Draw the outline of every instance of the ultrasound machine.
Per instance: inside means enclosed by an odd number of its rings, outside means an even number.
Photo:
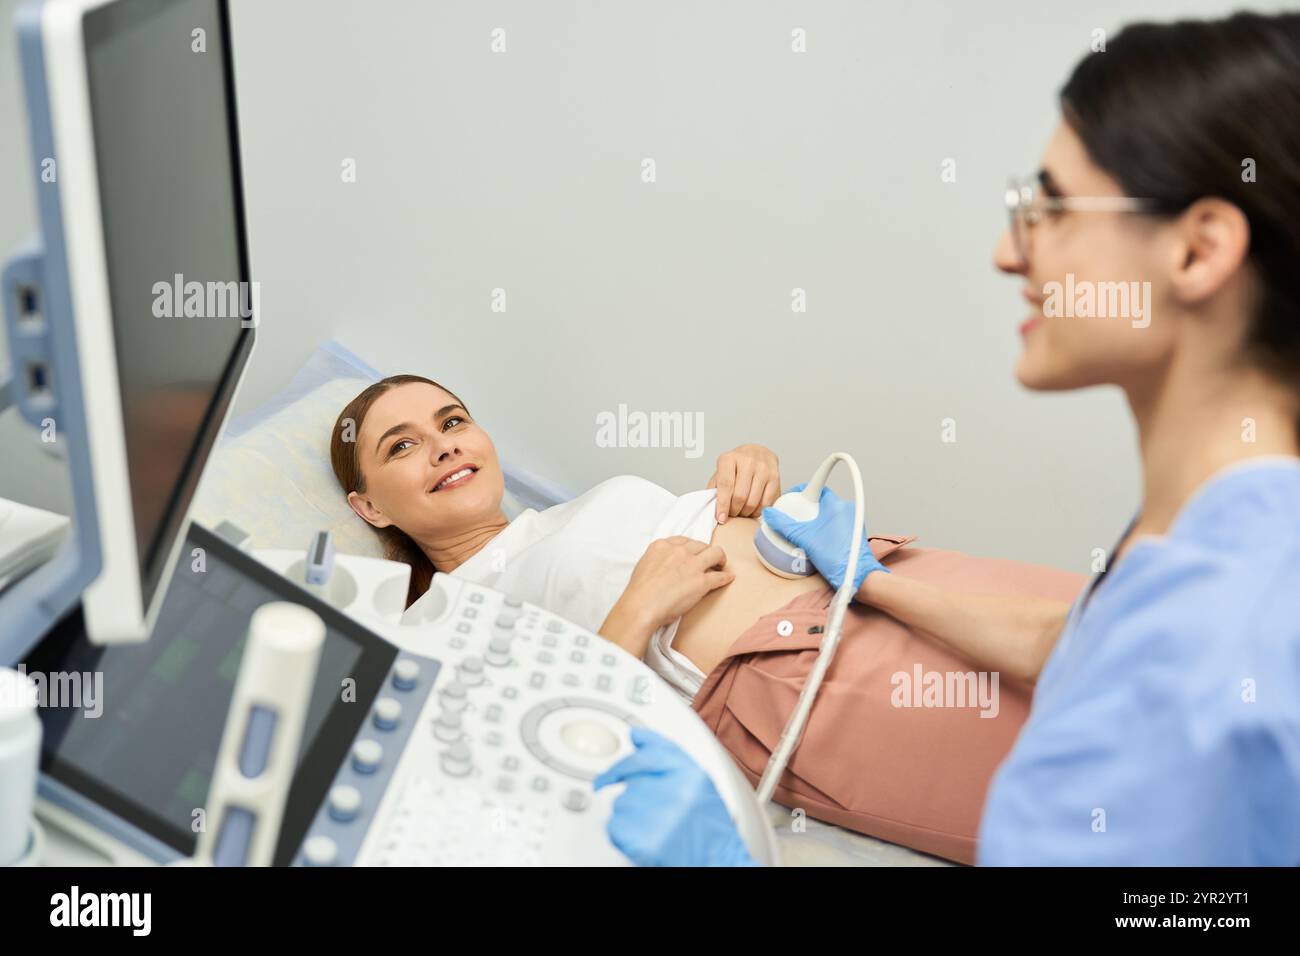
[[[250,282],[229,15],[225,0],[43,0],[19,8],[17,26],[40,226],[39,239],[7,261],[2,281],[12,380],[0,393],[34,429],[55,427],[66,456],[74,503],[71,528],[55,556],[0,590],[0,664],[44,681],[32,828],[42,834],[38,863],[62,865],[211,863],[219,865],[618,865],[627,863],[604,832],[619,786],[593,792],[592,777],[630,751],[629,727],[651,726],[683,746],[714,779],[755,860],[777,863],[774,836],[750,787],[696,715],[637,658],[547,610],[440,572],[422,622],[395,624],[343,612],[215,530],[189,520],[190,505],[253,351],[260,315],[158,316],[158,284],[195,280],[241,290]],[[293,639],[298,622],[315,640],[276,645],[281,656],[255,667],[251,650],[259,614]],[[19,768],[0,763],[0,784],[20,789]],[[95,706],[53,692],[79,687]]]

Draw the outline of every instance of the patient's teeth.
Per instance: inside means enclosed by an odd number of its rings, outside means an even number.
[[[459,479],[474,471],[470,468],[463,468],[440,481],[435,487],[435,491],[441,488],[451,482]]]

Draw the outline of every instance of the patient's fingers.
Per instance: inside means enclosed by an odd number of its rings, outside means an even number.
[[[732,515],[744,515],[746,503],[751,491],[754,480],[754,468],[751,462],[741,462],[737,468],[737,475],[729,511]]]
[[[745,516],[753,516],[761,506],[769,483],[759,480],[753,480],[750,489],[740,513]]]
[[[696,553],[695,557],[697,564],[701,569],[726,567],[727,557],[724,549],[716,545],[705,545]]]
[[[716,501],[716,515],[719,523],[724,523],[730,512],[730,505],[735,479],[736,467],[734,457],[730,455],[723,455],[718,462],[716,477],[716,483],[718,491]]]
[[[722,570],[714,570],[706,572],[704,576],[704,580],[707,587],[711,591],[729,584],[735,579],[735,572],[730,569],[724,569]]]

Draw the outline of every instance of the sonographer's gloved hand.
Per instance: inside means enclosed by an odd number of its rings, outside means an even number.
[[[612,784],[625,783],[627,788],[615,801],[607,832],[612,843],[638,866],[755,866],[710,777],[682,749],[658,733],[643,727],[632,727],[630,735],[636,750],[594,779],[593,788],[597,790]]]
[[[813,565],[837,591],[848,574],[849,550],[853,528],[854,503],[840,499],[828,486],[821,490],[818,516],[808,521],[799,521],[771,507],[763,509],[762,516],[771,529],[805,552]],[[854,595],[859,590],[867,574],[873,571],[889,571],[875,557],[870,547],[865,521],[854,581]],[[791,487],[788,492],[801,492],[808,484],[804,482]]]

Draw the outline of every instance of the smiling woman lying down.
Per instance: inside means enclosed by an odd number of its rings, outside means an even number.
[[[758,513],[781,493],[775,455],[751,444],[722,455],[707,488],[679,496],[635,475],[610,478],[571,501],[509,521],[500,509],[505,483],[493,444],[456,395],[420,376],[394,376],[368,387],[340,413],[331,441],[332,466],[353,510],[383,535],[390,556],[413,565],[408,613],[417,613],[435,570],[495,588],[560,614],[641,658],[696,709],[753,782],[757,780],[814,661],[833,591],[820,574],[799,581],[776,577],[760,565],[751,545]],[[890,572],[913,580],[916,588],[939,586],[989,594],[989,615],[924,631],[859,602],[846,614],[844,638],[776,797],[780,802],[830,822],[959,861],[973,862],[979,817],[988,783],[1027,715],[1033,678],[1083,577],[1054,569],[908,546],[914,538],[872,536],[869,545]],[[977,663],[982,631],[1009,625],[1024,631],[1023,651],[1014,658]]]

